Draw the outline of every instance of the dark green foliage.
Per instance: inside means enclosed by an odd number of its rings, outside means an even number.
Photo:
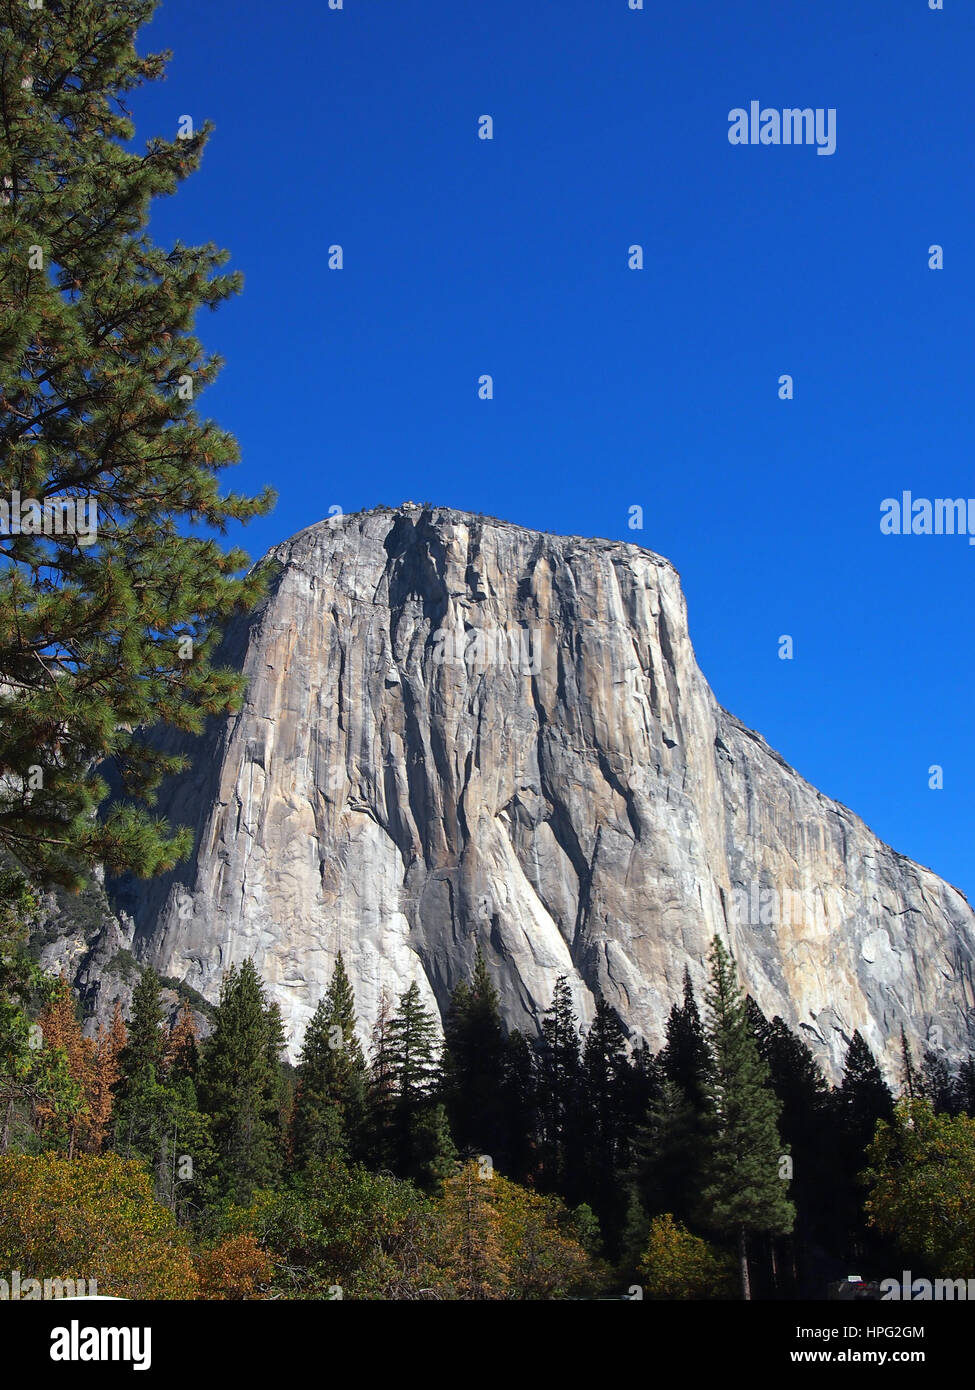
[[[43,975],[28,950],[28,940],[39,915],[39,898],[18,868],[0,868],[0,1155],[8,1152],[12,1142],[29,1142],[32,1123],[39,1106],[60,1101],[65,1110],[77,1103],[76,1087],[71,1082],[62,1053],[39,1047],[32,1018],[51,995],[54,982]]]
[[[169,1040],[162,1027],[164,1014],[158,976],[149,968],[143,970],[133,993],[126,1045],[119,1056],[120,1076],[114,1092],[111,1126],[113,1148],[124,1158],[141,1158],[152,1171],[157,1200],[172,1208],[181,1222],[200,1209],[214,1194],[215,1155],[207,1119],[199,1113],[193,1078],[197,1062],[194,1036],[190,1034],[175,1054],[169,1056]],[[180,1023],[175,1036],[181,1039],[188,1025]]]
[[[620,1269],[625,1279],[631,1279],[636,1276],[640,1261],[646,1248],[650,1225],[650,1220],[635,1187],[631,1186],[627,1189],[625,1215],[620,1241]]]
[[[558,976],[552,1001],[543,1018],[538,1050],[537,1093],[538,1097],[539,1153],[541,1178],[545,1186],[564,1194],[570,1201],[577,1196],[583,1156],[582,1064],[579,1027],[566,977]]]
[[[797,1220],[793,1239],[780,1245],[780,1264],[798,1274],[798,1250],[830,1245],[835,1221],[836,1158],[832,1126],[831,1095],[827,1080],[806,1044],[789,1029],[779,1016],[767,1021],[752,999],[748,999],[749,1019],[762,1058],[769,1070],[770,1083],[782,1106],[778,1127],[785,1149],[792,1158],[793,1174],[790,1195],[797,1207]]]
[[[438,1077],[438,1032],[435,1017],[423,1006],[418,985],[414,982],[401,997],[398,1009],[390,1022],[389,1041],[394,1093],[398,1102],[407,1107],[417,1105],[430,1098],[436,1086]]]
[[[227,255],[212,245],[156,247],[146,232],[153,198],[171,194],[199,165],[209,126],[181,138],[151,140],[144,152],[126,148],[135,131],[126,107],[127,93],[163,75],[166,54],[138,54],[135,34],[154,12],[156,0],[52,0],[37,7],[11,2],[0,13],[0,97],[3,113],[0,172],[0,497],[38,503],[25,528],[7,524],[0,536],[0,773],[0,841],[43,880],[79,884],[94,864],[145,875],[170,868],[190,848],[189,832],[172,833],[146,806],[162,776],[183,766],[146,743],[139,731],[157,722],[196,732],[207,715],[234,707],[242,691],[240,675],[211,666],[220,624],[234,611],[252,606],[263,588],[260,573],[237,579],[247,557],[189,529],[196,522],[218,531],[269,510],[271,491],[255,499],[218,493],[219,475],[239,457],[234,438],[197,413],[195,401],[221,367],[194,336],[193,319],[200,306],[214,308],[239,290],[240,276],[221,273]],[[103,821],[92,816],[108,792],[97,763],[109,759],[124,791],[144,804],[119,804]],[[46,505],[61,525],[33,533]],[[88,508],[66,528],[64,507]],[[88,527],[97,506],[97,535]]]
[[[924,1084],[916,1066],[911,1048],[902,1024],[900,1031],[901,1061],[901,1092],[902,1096],[912,1100],[921,1098],[924,1092]]]
[[[924,1053],[922,1065],[921,1095],[928,1100],[936,1113],[958,1114],[960,1108],[957,1081],[953,1076],[946,1057],[942,1052],[927,1047]]]
[[[508,1036],[505,1050],[502,1084],[502,1098],[504,1121],[504,1153],[506,1165],[504,1171],[516,1181],[522,1183],[526,1182],[535,1174],[537,1158],[537,1125],[538,1085],[536,1055],[527,1038],[518,1030],[513,1030]]]
[[[429,1187],[452,1170],[455,1151],[443,1105],[435,1101],[440,1078],[438,1032],[435,1017],[423,1007],[418,986],[414,982],[401,997],[396,1012],[390,1017],[384,1007],[374,1030],[370,1080],[367,1149],[372,1163]]]
[[[894,1099],[870,1048],[857,1029],[853,1035],[848,1049],[842,1081],[837,1094],[837,1112],[842,1132],[854,1152],[862,1154],[873,1137],[878,1119],[891,1122],[894,1112]]]
[[[625,1217],[626,1196],[620,1178],[631,1162],[633,1074],[625,1030],[617,1012],[600,997],[593,1021],[585,1040],[582,1059],[582,1111],[583,1177],[585,1190],[613,1244]]]
[[[492,983],[482,954],[478,950],[470,983],[462,982],[454,989],[444,1026],[445,1036],[442,1091],[452,1132],[461,1155],[490,1155],[497,1166],[502,1166],[506,1157],[507,1138],[505,1130],[503,1085],[505,1068],[505,1046],[497,992]]]
[[[866,1151],[874,1136],[878,1121],[890,1122],[894,1114],[894,1100],[871,1050],[859,1032],[855,1031],[849,1044],[841,1085],[833,1091],[831,1107],[832,1122],[832,1247],[842,1251],[848,1260],[859,1258],[872,1247],[863,1215],[864,1193],[860,1177],[865,1165]]]
[[[694,994],[689,972],[685,969],[682,1005],[673,1004],[666,1027],[666,1042],[659,1059],[664,1076],[676,1085],[696,1110],[703,1110],[710,1061],[704,1029]]]
[[[150,967],[142,971],[138,984],[133,991],[131,1017],[128,1026],[127,1043],[120,1058],[122,1076],[119,1091],[122,1096],[129,1094],[141,1075],[151,1072],[154,1077],[158,1077],[162,1069],[164,1038],[161,1030],[164,1017],[164,1012],[160,996],[160,983],[158,977]]]
[[[297,1069],[295,1105],[292,1123],[292,1156],[297,1168],[333,1154],[359,1157],[364,1141],[367,1069],[356,1033],[355,997],[339,952],[330,985],[309,1023]]]
[[[670,1212],[683,1222],[697,1215],[705,1148],[703,1113],[693,1106],[681,1088],[672,1079],[666,1078],[650,1105],[644,1123],[637,1130],[634,1140],[633,1175],[636,1193],[646,1211],[655,1214]]]
[[[779,1164],[786,1152],[777,1128],[782,1107],[771,1086],[768,1068],[761,1058],[749,1020],[746,1002],[738,983],[734,964],[720,939],[715,936],[709,958],[710,984],[707,996],[708,1015],[706,1031],[709,1053],[707,1088],[708,1101],[704,1182],[700,1200],[701,1221],[723,1236],[737,1238],[744,1297],[751,1296],[746,1244],[749,1235],[781,1235],[791,1232],[796,1214]]]
[[[431,1191],[437,1191],[441,1183],[455,1171],[457,1162],[457,1151],[453,1141],[445,1107],[440,1103],[422,1105],[414,1114],[408,1128],[408,1143],[403,1162],[403,1175],[412,1179],[419,1187]]]
[[[970,1054],[960,1066],[956,1084],[956,1107],[958,1113],[964,1113],[970,1116],[975,1116],[975,1054]]]
[[[169,1130],[174,1099],[162,1076],[164,1039],[161,1029],[164,1013],[159,992],[159,980],[154,971],[146,967],[142,972],[134,990],[126,1045],[119,1058],[120,1078],[114,1093],[112,1124],[115,1148],[124,1158],[141,1157],[152,1163],[157,1161],[164,1134]]]
[[[280,1017],[276,1008],[270,1007],[252,961],[247,959],[241,967],[232,967],[224,978],[212,1033],[205,1044],[200,1068],[198,1092],[201,1110],[208,1116],[216,1155],[220,1192],[236,1201],[246,1201],[254,1189],[275,1180],[281,1165],[280,1122]]]
[[[690,1222],[696,1212],[702,1180],[702,1165],[705,1148],[705,1119],[708,1109],[707,1088],[710,1066],[707,1042],[689,974],[685,969],[682,1004],[673,1004],[667,1021],[664,1047],[655,1062],[644,1055],[641,1060],[645,1089],[649,1091],[648,1102],[634,1138],[633,1181],[645,1211],[652,1214],[670,1213],[683,1222]]]

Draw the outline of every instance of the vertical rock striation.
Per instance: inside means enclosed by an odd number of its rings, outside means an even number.
[[[294,1050],[342,950],[365,1027],[375,1017],[384,989],[395,997],[413,981],[441,1009],[480,945],[499,988],[507,1023],[533,1032],[561,973],[569,977],[584,1022],[601,991],[633,1030],[656,1046],[687,966],[698,984],[712,934],[729,938],[747,987],[764,1010],[798,1028],[834,1073],[855,1027],[890,1061],[901,1024],[919,1045],[930,1033],[953,1054],[969,1046],[975,1033],[975,920],[962,894],[879,841],[853,813],[813,789],[755,734],[718,705],[694,659],[678,575],[665,559],[631,544],[548,535],[467,513],[404,505],[315,524],[270,552],[280,566],[264,603],[228,630],[222,659],[243,669],[250,681],[244,707],[190,744],[193,769],[166,788],[159,810],[197,832],[193,859],[163,880],[117,885],[116,899],[135,920],[134,954],[214,1000],[224,968],[252,955],[282,1009]]]

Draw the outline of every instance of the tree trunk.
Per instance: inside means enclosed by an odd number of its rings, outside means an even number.
[[[743,1299],[747,1301],[751,1300],[751,1292],[748,1263],[746,1230],[742,1226],[739,1231],[738,1250]]]
[[[10,1122],[14,1103],[13,1091],[8,1096],[4,1112],[2,1131],[0,1134],[0,1154],[6,1155],[8,1151]]]

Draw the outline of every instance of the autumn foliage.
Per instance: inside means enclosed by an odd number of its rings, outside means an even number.
[[[197,1296],[197,1279],[184,1235],[177,1227],[172,1213],[154,1199],[151,1180],[141,1164],[112,1155],[65,1158],[52,1152],[35,1156],[11,1155],[0,1157],[0,1269],[20,1269],[21,1277],[95,1279],[100,1294],[129,1299],[188,1299]]]
[[[734,1267],[727,1256],[688,1230],[668,1212],[654,1218],[651,1222],[647,1246],[640,1264],[646,1298],[657,1300],[702,1300],[735,1297]]]
[[[260,1299],[265,1296],[273,1275],[274,1265],[271,1258],[250,1233],[226,1238],[218,1245],[201,1252],[194,1261],[199,1283],[198,1298],[215,1301]]]

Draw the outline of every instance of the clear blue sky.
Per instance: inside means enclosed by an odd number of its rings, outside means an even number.
[[[975,737],[972,726],[974,549],[962,537],[882,537],[879,502],[887,496],[972,497],[973,261],[972,81],[975,19],[963,0],[932,13],[926,0],[648,0],[642,13],[617,0],[348,0],[335,12],[323,1],[165,0],[139,46],[175,50],[168,79],[135,97],[138,137],[175,133],[180,115],[217,123],[201,170],[153,216],[157,240],[217,241],[247,277],[242,297],[199,323],[204,342],[227,357],[225,373],[200,406],[240,437],[244,463],[227,477],[236,488],[278,487],[278,510],[241,534],[252,555],[340,507],[429,500],[553,531],[634,540],[670,558],[682,573],[697,656],[719,699],[824,791],[851,806],[883,838],[975,896]],[[765,107],[836,107],[837,149],[730,145],[728,112],[755,99]],[[344,246],[345,269],[326,269],[328,244]],[[495,400],[477,400],[479,374],[493,374]],[[645,247],[644,271],[626,268],[629,244]],[[479,115],[493,115],[495,140],[477,140]],[[931,243],[945,246],[945,270],[927,268]],[[780,374],[794,375],[795,400],[778,400]],[[777,659],[781,633],[795,638],[795,660]],[[944,790],[928,789],[929,765],[944,766]],[[627,529],[631,505],[644,506],[643,532]]]

